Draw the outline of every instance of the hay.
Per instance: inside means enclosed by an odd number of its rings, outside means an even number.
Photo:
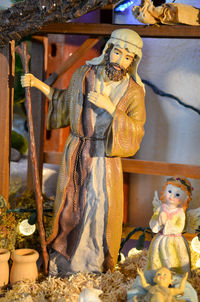
[[[132,286],[137,273],[137,266],[144,270],[147,260],[147,250],[145,250],[140,253],[127,258],[124,262],[118,264],[114,272],[109,271],[105,274],[79,273],[72,275],[63,279],[59,278],[51,277],[44,278],[37,282],[32,283],[30,282],[19,282],[14,285],[12,289],[8,290],[4,293],[4,297],[0,298],[0,302],[73,302],[77,302],[81,291],[87,288],[93,288],[100,289],[104,292],[99,296],[103,302],[122,302],[126,301],[127,292]],[[200,270],[193,270],[192,277],[188,280],[196,290],[200,301]]]
[[[24,301],[39,302],[49,301],[52,302],[73,302],[77,302],[80,293],[83,289],[88,287],[99,288],[100,284],[99,276],[92,274],[84,274],[78,273],[80,274],[73,275],[67,278],[61,279],[62,278],[49,277],[44,280],[40,282],[20,282],[16,283],[10,291],[6,292],[5,297],[0,299],[1,302],[13,302],[20,301],[26,302]]]
[[[197,270],[192,271],[192,275],[191,278],[188,279],[188,281],[189,281],[196,291],[198,296],[198,300],[200,301],[200,269],[195,269]]]
[[[72,275],[67,278],[61,279],[62,278],[49,277],[37,282],[32,283],[30,282],[19,282],[14,285],[12,289],[6,291],[4,297],[0,298],[0,302],[46,302],[46,301],[53,302],[77,302],[81,291],[86,288],[93,288],[100,289],[104,292],[100,297],[103,302],[113,301],[111,302],[126,301],[126,296],[127,290],[131,288],[136,274],[136,267],[137,263],[142,269],[145,263],[144,260],[146,256],[146,250],[139,255],[137,257],[127,258],[124,263],[118,265],[113,273],[109,271],[104,274],[80,273]]]

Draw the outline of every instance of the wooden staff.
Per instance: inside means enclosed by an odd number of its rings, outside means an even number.
[[[31,98],[30,87],[26,87],[25,90],[26,99],[27,105],[27,112],[29,129],[30,141],[30,149],[32,168],[33,177],[34,183],[34,187],[36,196],[37,216],[38,225],[42,251],[43,258],[44,264],[44,271],[46,275],[48,272],[48,265],[49,257],[47,251],[45,233],[45,231],[43,223],[43,199],[40,186],[38,166],[36,153],[36,149],[34,131],[33,124],[32,111]],[[16,51],[20,56],[24,70],[25,74],[30,72],[29,71],[29,65],[30,55],[28,54],[27,45],[25,42],[22,42],[21,45],[16,47]]]

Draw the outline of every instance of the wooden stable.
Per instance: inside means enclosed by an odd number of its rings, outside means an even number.
[[[32,68],[43,65],[43,41],[42,36],[49,34],[89,35],[88,40],[70,56],[69,60],[62,63],[62,68],[56,70],[58,77],[72,66],[81,55],[87,51],[102,37],[110,35],[113,30],[126,27],[135,30],[141,37],[150,38],[193,38],[200,39],[200,27],[187,26],[181,25],[171,26],[163,25],[159,26],[133,25],[92,24],[74,23],[59,24],[51,24],[42,28],[33,41],[32,46],[34,50],[32,53]],[[8,84],[7,78],[11,79],[13,76],[14,65],[13,42],[9,46],[0,50],[0,84],[1,88],[0,93],[0,134],[1,138],[0,153],[0,192],[8,201],[9,191],[9,174],[10,134],[12,115],[13,85]],[[123,170],[125,174],[124,181],[125,179],[125,222],[127,218],[128,190],[128,173],[134,173],[156,175],[161,175],[163,176],[180,174],[186,177],[200,179],[200,166],[160,162],[154,162],[131,159],[122,159]],[[52,152],[48,150],[44,152],[43,141],[44,143],[44,116],[45,106],[41,99],[41,93],[33,91],[32,96],[34,109],[34,118],[36,127],[35,132],[37,147],[37,154],[39,161],[40,176],[41,175],[43,162],[47,163],[60,164],[61,152]],[[44,78],[42,67],[37,75],[38,69],[37,67],[37,71],[31,70],[35,75],[42,79]],[[31,175],[29,171],[29,180]]]
[[[15,62],[15,55],[14,42],[10,42],[6,47],[0,49],[0,100],[0,158],[0,193],[8,202],[9,190],[9,168],[10,146],[10,142],[12,123],[12,112],[14,92],[14,87],[13,83]]]

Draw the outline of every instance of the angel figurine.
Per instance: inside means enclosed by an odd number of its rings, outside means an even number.
[[[149,224],[152,231],[158,234],[152,239],[148,253],[148,258],[147,269],[150,270],[158,269],[163,266],[168,268],[177,273],[182,274],[186,272],[190,272],[191,265],[190,262],[190,251],[188,243],[182,234],[183,230],[193,234],[200,224],[200,208],[193,210],[187,210],[190,201],[192,196],[192,186],[188,179],[181,177],[171,177],[167,179],[167,180],[162,190],[160,201],[156,192],[153,200],[154,212]]]

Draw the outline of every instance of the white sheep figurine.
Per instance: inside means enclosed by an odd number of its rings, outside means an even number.
[[[78,302],[102,302],[102,301],[99,297],[99,295],[103,293],[102,290],[97,289],[93,288],[86,288],[88,289],[84,289],[80,294]]]

